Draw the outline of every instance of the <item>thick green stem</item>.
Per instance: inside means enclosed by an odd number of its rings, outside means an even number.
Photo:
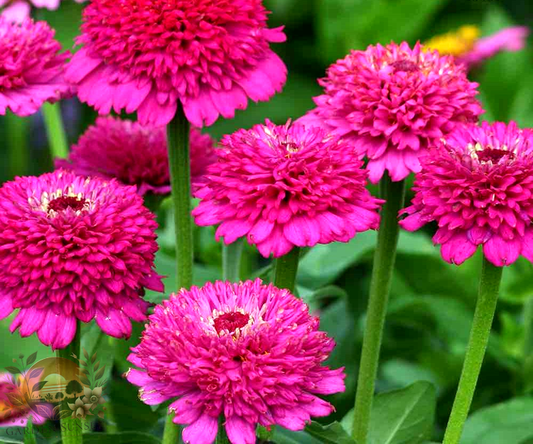
[[[274,284],[277,288],[287,289],[294,293],[300,253],[300,247],[294,247],[289,253],[283,256],[279,257],[276,261]]]
[[[222,248],[223,264],[223,280],[233,282],[238,282],[240,279],[240,269],[243,247],[243,239],[241,238],[231,244],[227,245],[223,244]]]
[[[78,320],[76,333],[72,342],[64,349],[57,350],[58,364],[58,374],[62,375],[66,375],[70,374],[71,363],[73,354],[79,358],[81,353],[80,338],[81,340],[81,324]],[[61,430],[62,444],[81,444],[83,441],[83,420],[81,419],[69,416],[65,418],[60,418],[60,426]],[[69,363],[65,361],[65,360],[71,361]]]
[[[533,354],[533,296],[530,296],[526,301],[524,305],[524,331],[525,329],[524,338],[524,362]]]
[[[29,159],[28,134],[29,134],[29,119],[19,117],[10,112],[7,112],[5,118],[6,118],[7,134],[7,143],[9,150],[9,161],[10,169],[9,173],[11,177],[19,176],[23,176],[28,173]]]
[[[215,444],[230,444],[230,442],[227,436],[227,434],[225,430],[224,424],[225,420],[222,416],[219,420],[219,424],[218,431]]]
[[[386,200],[382,211],[377,244],[374,259],[367,314],[357,388],[352,435],[359,444],[366,444],[369,427],[370,418],[384,325],[396,254],[396,250],[399,233],[398,212],[403,206],[405,187],[404,181],[392,182],[389,176],[385,174],[380,183],[380,193],[382,198]]]
[[[179,103],[176,115],[167,128],[169,161],[172,191],[171,197],[174,211],[176,246],[177,274],[177,289],[188,288],[192,285],[193,269],[193,239],[192,230],[191,207],[190,160],[189,135],[189,123],[184,114],[182,107]],[[173,422],[174,414],[169,413],[166,420],[162,444],[177,444],[181,427]]]
[[[68,143],[62,118],[60,105],[59,102],[54,104],[46,103],[42,106],[42,110],[50,148],[52,159],[59,158],[67,158],[69,152],[68,147]]]
[[[484,257],[477,302],[467,350],[459,383],[451,414],[446,430],[443,444],[459,444],[464,424],[467,418],[472,401],[488,343],[492,324],[496,308],[500,283],[503,269],[492,264]]]

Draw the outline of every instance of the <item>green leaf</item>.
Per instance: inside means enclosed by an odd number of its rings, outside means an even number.
[[[104,374],[106,366],[103,366],[96,374],[95,376],[95,380],[97,380],[101,378]]]
[[[533,397],[522,397],[513,399],[509,401],[485,408],[477,411],[468,419],[465,425],[461,444],[523,444],[524,440],[533,439]]]
[[[318,439],[324,444],[355,444],[355,440],[346,432],[340,423],[336,422],[330,424],[326,426],[324,426],[316,422],[312,422],[305,429],[307,433],[314,437]]]
[[[436,395],[434,386],[427,382],[417,382],[405,388],[380,394],[375,397],[372,409],[369,436],[369,443],[374,444],[420,444],[431,438],[435,416],[436,402]],[[342,424],[345,430],[351,430],[353,423],[353,409],[342,419]]]
[[[124,432],[122,433],[113,434],[101,433],[89,433],[83,435],[83,443],[86,444],[160,444],[161,440],[147,433],[135,432]]]
[[[31,415],[28,419],[24,436],[24,444],[37,444],[37,442],[33,427],[33,418]]]
[[[274,435],[272,439],[276,444],[321,444],[321,442],[304,431],[300,432],[296,432],[290,431],[281,427],[275,427],[274,431]]]
[[[16,374],[20,374],[21,372],[17,367],[11,366],[5,367],[5,369],[10,373],[16,375]]]
[[[26,365],[29,366],[35,362],[37,357],[37,352],[35,352],[30,355],[30,357],[29,355],[26,361]]]

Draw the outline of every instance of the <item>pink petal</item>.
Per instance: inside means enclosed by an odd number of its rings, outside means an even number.
[[[69,345],[72,341],[76,332],[76,318],[72,316],[68,316],[61,314],[55,314],[52,310],[48,310],[45,318],[40,328],[37,333],[39,339],[44,345],[51,346],[53,350],[62,349]]]
[[[465,233],[463,232],[458,234],[454,234],[451,238],[441,245],[441,254],[444,260],[450,263],[458,265],[462,264],[467,259],[475,253],[477,246],[469,241]]]
[[[203,414],[199,419],[185,428],[184,429],[182,434],[183,442],[191,444],[211,444],[215,441],[218,428],[218,417],[213,417],[207,414]]]
[[[2,295],[0,295],[0,320],[5,318],[10,315],[13,311],[12,300],[10,296]]]
[[[104,332],[105,333],[111,336],[119,338],[129,338],[131,335],[131,322],[127,316],[121,311],[114,308],[109,308],[106,314],[98,309],[95,319],[97,323]]]
[[[229,439],[232,444],[256,444],[256,436],[255,434],[256,424],[251,423],[237,416],[230,416],[226,421],[225,428]]]
[[[483,252],[488,261],[495,265],[500,267],[509,265],[515,262],[520,254],[522,245],[520,239],[504,240],[500,235],[493,235],[483,246]]]

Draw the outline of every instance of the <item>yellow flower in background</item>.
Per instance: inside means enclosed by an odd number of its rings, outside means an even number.
[[[469,52],[473,49],[476,42],[479,38],[481,33],[479,28],[474,25],[466,25],[459,28],[458,30],[435,36],[425,43],[425,46],[431,49],[438,50],[440,54],[445,55],[461,56]]]

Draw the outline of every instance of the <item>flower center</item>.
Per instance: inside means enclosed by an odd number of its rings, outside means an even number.
[[[487,147],[482,150],[476,153],[480,162],[487,162],[498,163],[503,157],[508,156],[509,159],[515,159],[515,154],[511,151],[491,147]]]
[[[394,68],[395,72],[401,71],[406,72],[410,72],[417,71],[419,68],[417,64],[410,60],[404,59],[393,62],[393,63],[389,64]]]
[[[56,198],[49,202],[48,207],[48,211],[53,211],[58,212],[66,210],[67,208],[71,208],[74,211],[81,211],[84,207],[86,203],[86,200],[75,196],[61,196]]]
[[[221,315],[214,319],[214,326],[219,335],[222,331],[227,330],[231,333],[235,332],[235,330],[240,329],[247,325],[250,318],[248,314],[237,312],[229,312]]]

